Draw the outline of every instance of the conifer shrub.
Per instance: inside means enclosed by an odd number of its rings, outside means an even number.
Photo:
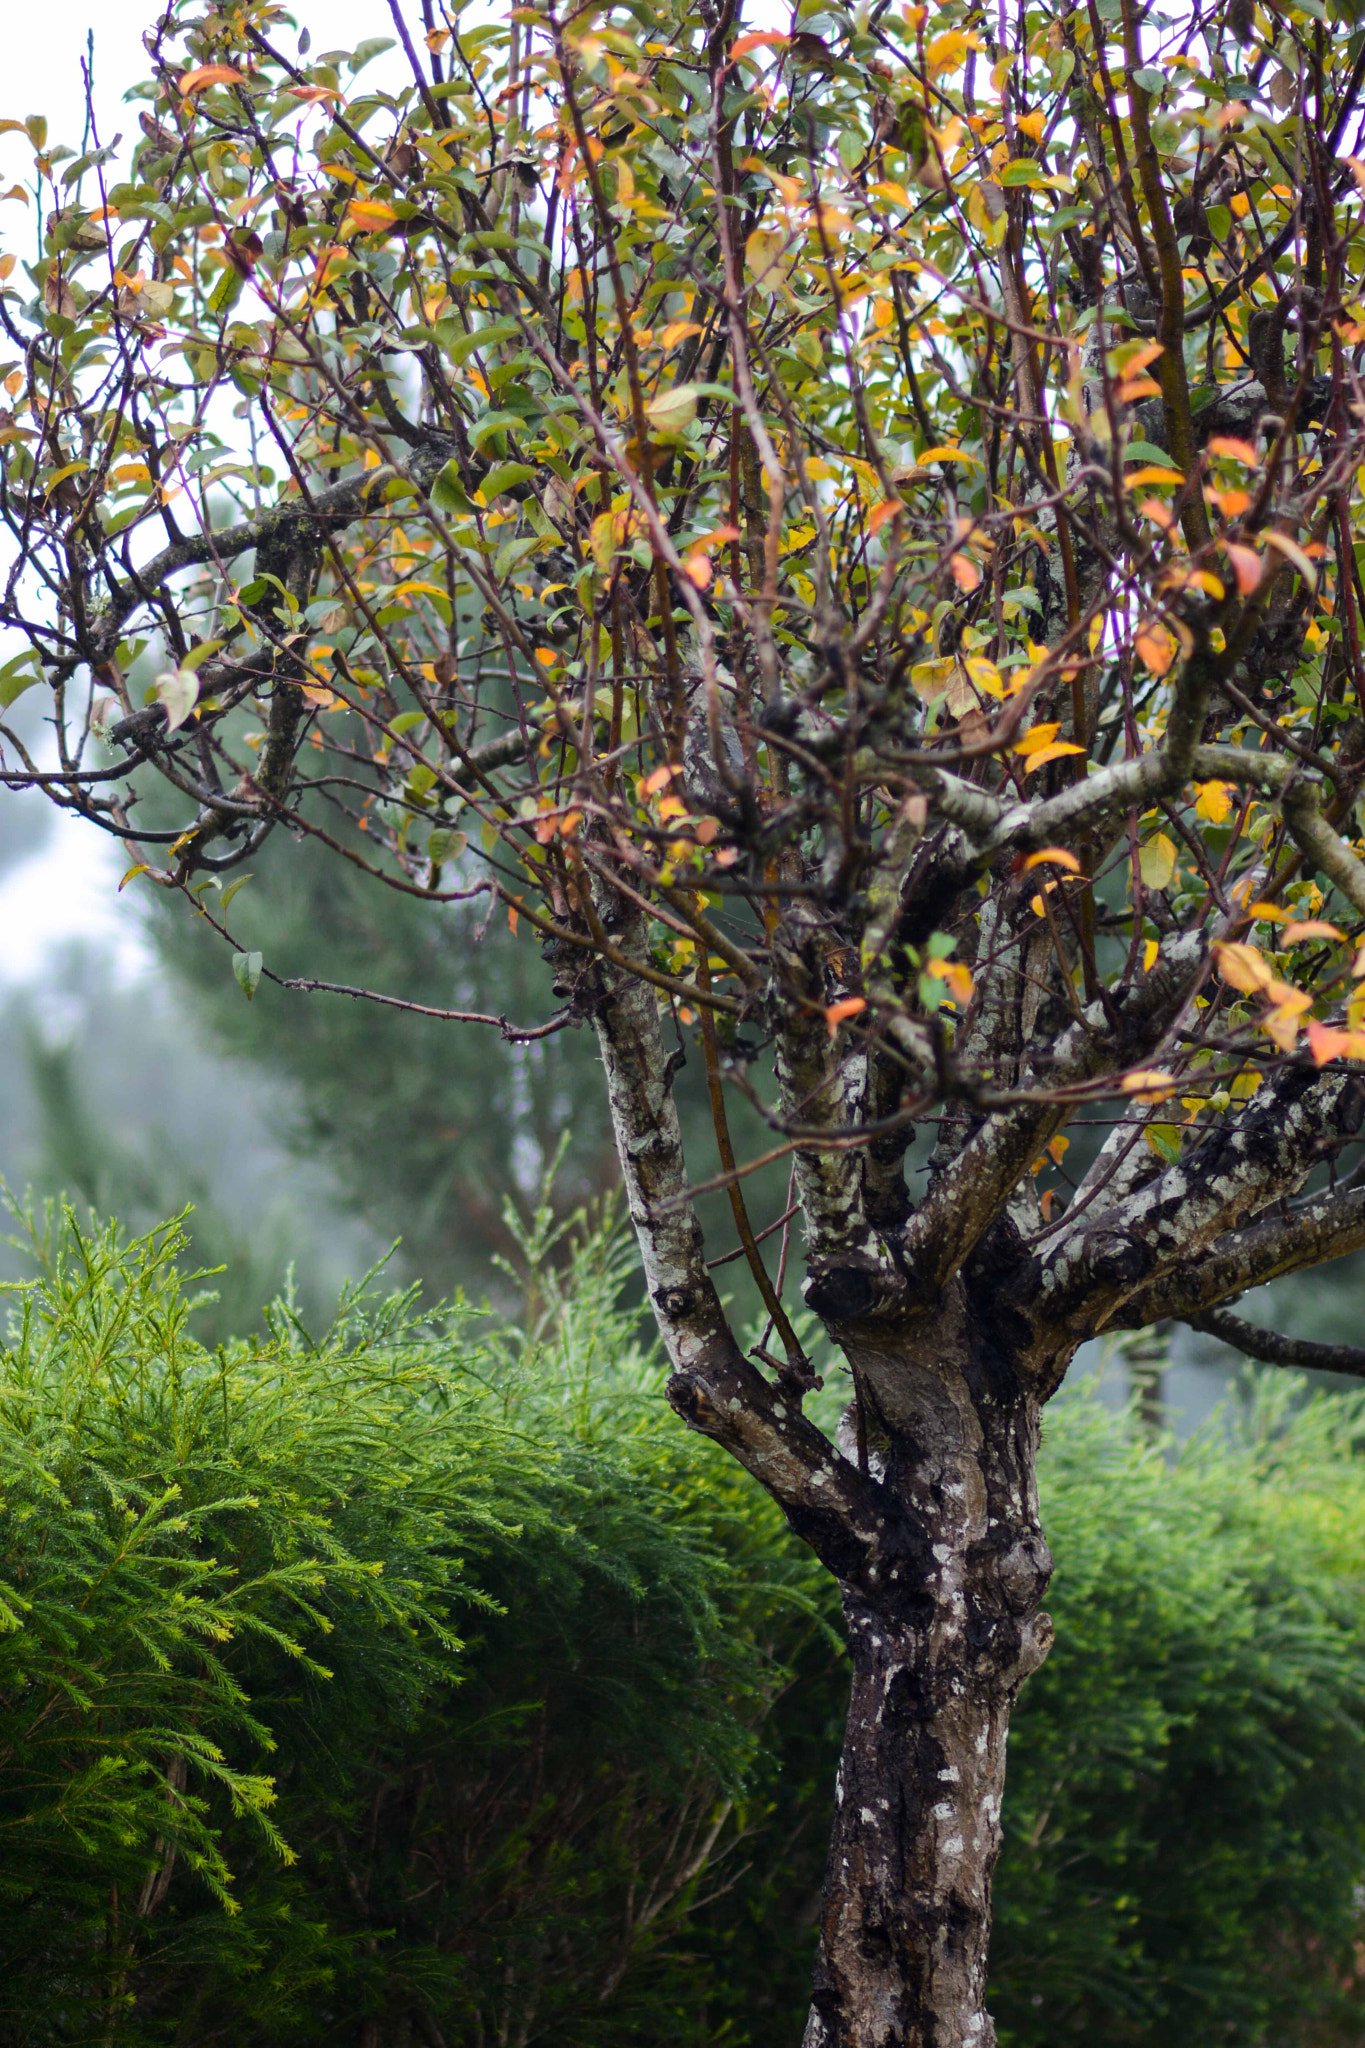
[[[609,1230],[556,1244],[546,1210],[523,1238],[523,1316],[514,1328],[459,1305],[434,1317],[362,1285],[317,1335],[284,1300],[257,1335],[210,1351],[198,1344],[177,1224],[135,1241],[68,1213],[27,1220],[34,1278],[16,1287],[0,1370],[0,2041],[17,2047],[230,2042],[233,2048],[474,2048],[500,2041],[598,2048],[758,2048],[798,2039],[846,1682],[827,1594],[768,1500],[717,1453],[671,1429]],[[1281,1375],[1241,1418],[1174,1456],[1086,1398],[1050,1410],[1042,1473],[1058,1645],[1024,1695],[1012,1742],[991,1996],[1003,2047],[1222,2041],[1240,2048],[1354,2042],[1365,1812],[1365,1405],[1335,1396],[1310,1401]]]
[[[175,1224],[132,1243],[66,1214],[31,1232],[38,1277],[18,1290],[0,1385],[0,2038],[16,2042],[610,2041],[685,2025],[687,1970],[667,1944],[702,1889],[725,1880],[736,1809],[786,1649],[810,1631],[809,1565],[783,1541],[774,1510],[717,1459],[656,1424],[657,1383],[620,1308],[620,1257],[601,1236],[579,1249],[568,1289],[540,1270],[546,1245],[529,1242],[537,1290],[524,1328],[494,1330],[464,1308],[423,1320],[411,1298],[351,1297],[321,1337],[278,1303],[262,1336],[207,1352],[195,1343]]]

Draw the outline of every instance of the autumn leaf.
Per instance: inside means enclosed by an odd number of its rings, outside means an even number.
[[[1024,770],[1026,776],[1056,760],[1068,756],[1083,755],[1085,750],[1074,743],[1057,741],[1032,753],[1026,760]]]
[[[650,424],[660,433],[681,434],[696,418],[699,393],[698,387],[693,384],[674,386],[646,403],[645,411]]]
[[[1157,623],[1145,627],[1136,634],[1135,641],[1136,650],[1152,673],[1159,677],[1164,677],[1172,666],[1176,652],[1176,641],[1164,626]]]
[[[1207,822],[1217,825],[1225,821],[1233,807],[1229,784],[1219,781],[1211,781],[1199,785],[1195,808],[1198,816]]]
[[[182,96],[186,97],[215,86],[246,85],[248,81],[242,73],[230,66],[219,64],[208,64],[189,69],[180,76],[179,89]]]
[[[1232,565],[1239,594],[1243,596],[1250,595],[1258,586],[1264,573],[1264,562],[1262,557],[1255,549],[1225,541],[1222,548]]]
[[[1343,940],[1345,935],[1333,924],[1323,920],[1312,919],[1287,923],[1280,934],[1280,942],[1286,946],[1304,942],[1309,939],[1324,938],[1337,941]]]
[[[1168,835],[1159,831],[1141,847],[1139,858],[1139,870],[1143,886],[1151,891],[1162,891],[1170,885],[1175,875],[1177,858],[1177,847]]]
[[[866,1000],[861,997],[851,997],[827,1006],[824,1013],[829,1037],[834,1038],[841,1024],[850,1018],[863,1012],[867,1008]]]
[[[1259,460],[1256,451],[1249,443],[1239,438],[1227,436],[1212,436],[1207,444],[1207,452],[1212,455],[1236,460],[1249,467],[1257,467]]]
[[[1123,1090],[1137,1102],[1145,1104],[1159,1104],[1167,1100],[1176,1093],[1178,1084],[1172,1076],[1162,1070],[1138,1070],[1123,1076],[1121,1083]]]
[[[1274,979],[1273,972],[1258,949],[1244,942],[1215,943],[1212,949],[1219,975],[1224,982],[1242,992],[1251,993],[1268,989]]]
[[[1083,871],[1080,862],[1074,854],[1065,849],[1057,847],[1045,847],[1028,856],[1024,863],[1024,872],[1028,872],[1040,865],[1049,863],[1062,867],[1079,876]]]

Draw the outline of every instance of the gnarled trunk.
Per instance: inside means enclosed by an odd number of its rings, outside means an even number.
[[[870,1467],[905,1508],[917,1535],[911,1549],[843,1593],[853,1675],[805,2048],[989,2048],[995,2034],[985,2004],[992,1876],[998,1853],[1009,1716],[1022,1681],[1046,1656],[1052,1624],[1038,1609],[1052,1565],[1038,1523],[1035,1481],[1037,1403],[1010,1359],[958,1302],[951,1312],[900,1336],[840,1333],[857,1380]]]

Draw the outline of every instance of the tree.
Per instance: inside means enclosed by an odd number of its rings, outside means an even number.
[[[1266,13],[1235,0],[1173,24],[1127,0],[994,22],[969,6],[799,13],[789,33],[745,28],[734,5],[521,6],[471,27],[390,1],[393,89],[359,82],[391,37],[314,57],[268,0],[171,8],[154,28],[132,171],[99,138],[71,163],[31,118],[42,254],[6,257],[5,515],[17,554],[0,617],[27,637],[2,689],[51,688],[52,762],[7,739],[10,787],[38,787],[128,845],[131,873],[182,895],[231,946],[241,987],[301,980],[233,940],[236,887],[270,834],[307,838],[409,900],[476,902],[550,962],[553,1014],[444,1013],[519,1043],[591,1026],[675,1408],[763,1484],[839,1584],[854,1668],[806,2048],[979,2048],[1009,1710],[1050,1641],[1034,1474],[1040,1410],[1089,1336],[1183,1317],[1273,1361],[1363,1366],[1244,1326],[1224,1306],[1247,1287],[1365,1245],[1365,1188],[1336,1170],[1361,1121],[1362,787],[1360,245],[1362,31],[1331,5]],[[726,1095],[759,1107],[803,1221],[804,1295],[853,1377],[837,1441],[802,1410],[816,1375],[785,1304],[790,1215],[773,1276],[749,1220]],[[746,1354],[723,1310],[692,1199],[715,1162],[686,1158],[671,1083],[690,1047],[709,1079],[720,1177],[770,1328]],[[159,777],[184,803],[174,826],[150,824],[143,791]],[[126,679],[149,642],[163,665],[144,703]]]

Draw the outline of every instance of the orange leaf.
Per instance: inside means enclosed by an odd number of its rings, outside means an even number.
[[[395,210],[384,202],[354,199],[348,210],[350,219],[357,223],[363,230],[374,230],[393,225],[397,218]]]
[[[705,590],[712,580],[712,566],[706,555],[700,552],[691,552],[682,559],[682,571],[696,588]]]
[[[875,535],[887,521],[891,519],[903,509],[901,501],[895,498],[888,498],[874,507],[869,515],[868,522],[868,534]],[[964,558],[953,557],[954,575],[962,582],[956,564]],[[976,588],[976,583],[962,585],[967,589]],[[978,573],[976,581],[980,580]]]
[[[1162,466],[1148,465],[1124,476],[1125,487],[1134,487],[1153,484],[1165,484],[1176,485],[1185,483],[1185,477],[1181,472]]]
[[[1314,919],[1287,923],[1280,935],[1281,942],[1286,945],[1296,944],[1311,938],[1327,938],[1341,941],[1345,936],[1336,926],[1326,921]]]
[[[657,794],[667,787],[668,782],[680,772],[676,765],[666,765],[655,769],[645,777],[641,785],[642,794],[650,796]]]
[[[1261,581],[1264,571],[1264,562],[1259,553],[1254,549],[1224,541],[1223,548],[1233,567],[1239,594],[1245,597],[1255,591]]]
[[[1310,1019],[1307,1025],[1307,1035],[1310,1052],[1315,1064],[1320,1067],[1334,1059],[1348,1054],[1359,1041],[1360,1035],[1329,1027],[1315,1019]]]
[[[339,89],[313,85],[306,86],[292,86],[286,89],[289,95],[304,103],[312,103],[327,99],[341,99]]]
[[[1056,847],[1046,847],[1030,855],[1024,863],[1024,872],[1029,871],[1041,864],[1052,863],[1065,868],[1076,875],[1083,873],[1080,862],[1075,855],[1068,850]]]
[[[508,925],[510,933],[515,936],[518,923],[518,909],[516,905],[509,905],[507,915]]]
[[[188,96],[216,85],[244,85],[248,82],[243,74],[229,65],[210,64],[192,68],[181,75],[179,82],[179,90],[182,96]]]
[[[981,580],[981,573],[976,564],[967,556],[957,553],[950,557],[949,567],[958,586],[964,593],[971,593],[979,587]]]
[[[1236,460],[1250,467],[1258,466],[1259,459],[1253,447],[1244,440],[1227,436],[1212,436],[1206,445],[1210,454]]]
[[[790,41],[790,35],[774,31],[748,33],[739,37],[731,47],[729,54],[731,63],[755,50],[762,47],[786,49]]]
[[[865,999],[860,997],[853,997],[835,1003],[826,1007],[825,1012],[828,1033],[831,1039],[835,1036],[841,1023],[865,1010],[867,1006]]]
[[[319,686],[301,685],[301,693],[307,701],[321,709],[329,708],[338,701],[334,692],[327,688]]]
[[[1135,642],[1136,650],[1153,674],[1159,677],[1165,676],[1173,663],[1176,651],[1176,643],[1165,627],[1158,624],[1146,627],[1137,634]]]

